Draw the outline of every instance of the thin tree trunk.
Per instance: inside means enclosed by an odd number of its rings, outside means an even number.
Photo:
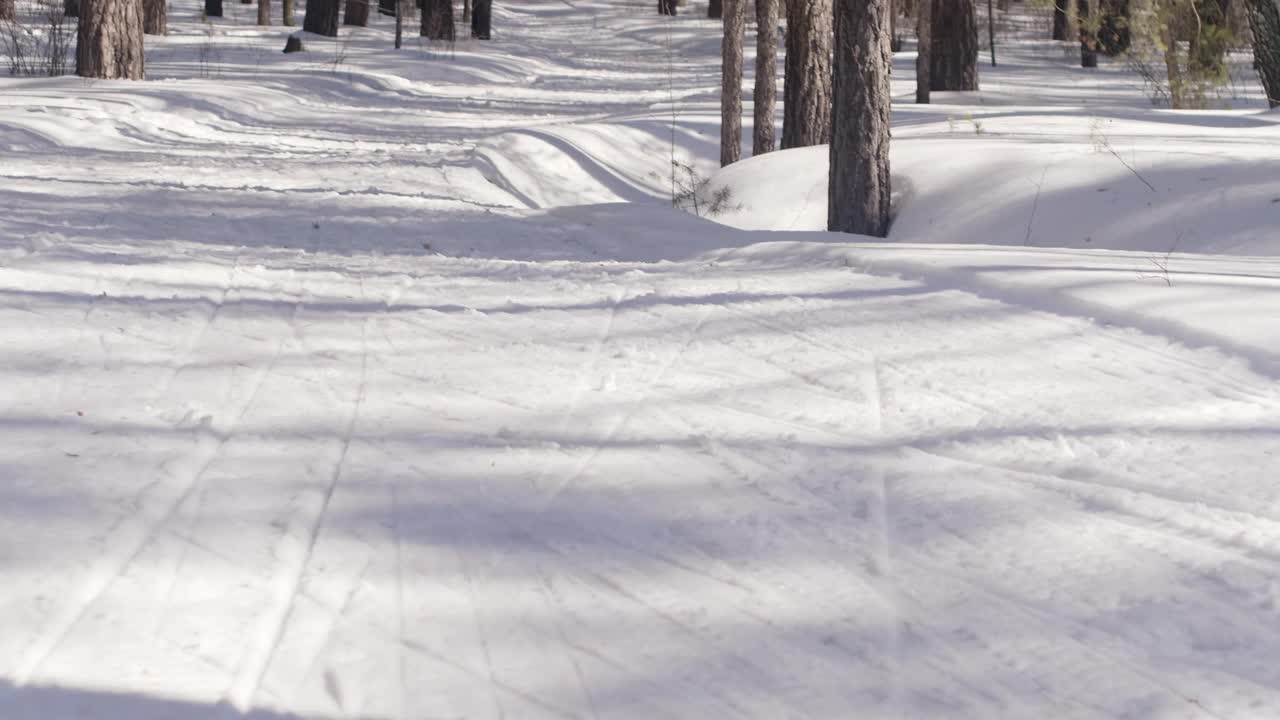
[[[664,15],[677,15],[677,5],[676,0],[658,0],[658,13]]]
[[[271,25],[271,0],[257,0],[257,24],[261,26],[267,26]]]
[[[84,0],[79,18],[76,54],[76,75],[88,78],[141,80],[144,76],[143,29],[143,0]]]
[[[1081,48],[1081,68],[1097,68],[1097,40],[1095,35],[1088,30],[1090,11],[1089,0],[1077,0],[1077,18],[1079,25],[1079,33]]]
[[[916,104],[929,104],[931,84],[930,78],[932,42],[932,9],[934,4],[933,0],[919,0],[917,10],[917,21],[918,53],[916,64]]]
[[[825,144],[830,140],[831,87],[831,31],[832,25],[831,0],[788,0],[784,90],[784,120],[781,147],[785,149]]]
[[[453,14],[453,0],[426,0],[421,19],[421,35],[432,40],[441,40],[453,43],[456,39],[456,33]]]
[[[989,47],[992,67],[997,67],[996,56],[995,30],[994,15],[994,9],[992,0],[987,0],[988,20]]]
[[[369,14],[369,6],[370,0],[346,0],[343,21],[344,25],[363,27],[367,26]]]
[[[0,20],[14,20],[16,17],[16,9],[14,0],[0,0]]]
[[[1066,5],[1070,0],[1054,0],[1052,32],[1052,40],[1063,41],[1069,39],[1068,26],[1068,21]]]
[[[755,83],[753,98],[754,114],[753,139],[753,156],[767,153],[775,150],[776,78],[778,21],[778,0],[756,0],[757,44]]]
[[[724,0],[722,52],[721,127],[720,163],[722,167],[738,161],[741,155],[741,140],[743,57],[743,45],[745,30],[745,0]]]
[[[74,18],[79,16],[80,6],[80,0],[64,0],[64,17]]]
[[[973,0],[934,0],[933,14],[931,66],[931,89],[937,91],[978,91],[978,39],[975,8]]]
[[[308,32],[331,37],[336,37],[338,33],[339,0],[306,0],[303,29]]]
[[[709,0],[708,6],[707,17],[710,19],[722,19],[723,15],[723,4],[722,0]]]
[[[155,35],[167,35],[167,0],[143,0],[144,10],[144,34]]]
[[[472,4],[471,0],[463,0],[462,20],[463,24],[469,25],[471,21],[472,11]]]
[[[282,0],[282,25],[291,27],[296,25],[295,10],[295,0]]]
[[[1246,0],[1246,11],[1253,37],[1252,47],[1255,61],[1270,107],[1280,106],[1280,10],[1274,0]]]
[[[394,46],[396,50],[401,49],[403,36],[403,10],[404,0],[395,0],[395,37]]]
[[[889,171],[890,103],[889,77],[891,61],[888,32],[887,0],[836,0],[834,18],[833,111],[829,157],[828,230],[882,237],[887,234],[890,217],[890,175]]]
[[[471,36],[476,39],[487,40],[491,39],[491,18],[492,0],[472,0]]]

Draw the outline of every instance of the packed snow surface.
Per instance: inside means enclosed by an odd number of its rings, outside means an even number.
[[[149,38],[149,83],[0,79],[0,719],[567,718],[1280,718],[1280,130],[1251,90],[1229,100],[1237,109],[1182,114],[1153,109],[1124,67],[1071,68],[1069,47],[1009,37],[998,69],[982,68],[984,90],[911,107],[910,51],[896,57],[894,168],[898,216],[889,244],[814,232],[823,225],[825,149],[784,152],[712,174],[717,139],[718,27],[698,5],[667,21],[631,1],[498,2],[494,41],[392,48],[386,18],[282,56],[284,29],[252,26],[253,6],[227,3],[228,18],[204,24],[189,0],[175,6],[169,38]],[[671,209],[673,156],[677,188],[731,189],[715,220]]]

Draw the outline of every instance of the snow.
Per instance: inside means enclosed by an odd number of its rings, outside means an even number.
[[[1252,109],[1170,112],[1153,109],[1125,68],[1071,69],[1056,44],[1012,43],[981,91],[911,107],[910,52],[897,55],[893,174],[901,192],[890,242],[822,234],[824,149],[782,152],[715,172],[718,29],[697,7],[669,21],[620,0],[498,3],[494,42],[391,49],[387,19],[282,56],[284,30],[253,27],[253,6],[227,3],[228,18],[205,25],[185,0],[174,7],[170,37],[151,40],[148,83],[0,78],[0,694],[3,719],[639,717],[1266,718],[1280,715],[1280,272],[1274,115]],[[733,194],[730,210],[709,219],[670,208],[672,146],[677,160]]]

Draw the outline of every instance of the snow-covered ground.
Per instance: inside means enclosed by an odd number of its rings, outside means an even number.
[[[1006,49],[982,91],[911,106],[910,51],[897,56],[894,172],[900,195],[891,243],[821,234],[823,149],[766,156],[715,175],[718,31],[699,6],[670,21],[631,1],[500,1],[493,42],[391,49],[387,19],[282,56],[284,30],[252,27],[253,6],[227,3],[228,18],[206,26],[189,0],[174,7],[171,37],[152,41],[148,83],[0,79],[0,719],[312,718],[1272,718],[1280,716],[1280,240],[1280,118],[1254,109],[1183,113],[1154,110],[1122,67],[1080,71],[1056,44],[1025,42]],[[717,221],[670,209],[671,155],[734,196]]]

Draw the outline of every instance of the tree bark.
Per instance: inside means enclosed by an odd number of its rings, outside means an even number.
[[[932,91],[978,91],[978,38],[974,0],[934,0],[933,15],[931,65],[930,78]]]
[[[155,35],[167,35],[167,0],[143,0],[144,10],[144,34]]]
[[[1079,35],[1081,47],[1081,68],[1097,68],[1097,38],[1088,28],[1088,20],[1090,12],[1089,0],[1077,0],[1077,16],[1079,24]]]
[[[833,110],[829,159],[828,230],[883,237],[887,234],[890,216],[889,142],[890,138],[890,95],[889,78],[891,59],[887,0],[836,0],[834,18]]]
[[[476,39],[487,40],[491,39],[491,16],[492,0],[472,0],[471,36]]]
[[[16,17],[16,9],[14,0],[0,0],[0,20],[14,20]]]
[[[370,0],[346,0],[343,21],[344,25],[363,27],[367,26],[369,14],[369,4]]]
[[[1052,39],[1060,41],[1068,40],[1069,36],[1068,29],[1068,19],[1066,5],[1070,0],[1054,0],[1052,32]]]
[[[223,17],[223,5],[222,0],[205,0],[204,12],[205,18]],[[68,0],[68,2],[77,1],[79,0]]]
[[[295,0],[282,0],[282,25],[291,27],[296,25],[295,10]]]
[[[987,0],[988,20],[989,47],[992,67],[997,67],[996,54],[995,29],[993,0]]]
[[[775,150],[776,78],[778,21],[778,0],[756,0],[757,48],[755,82],[753,98],[754,119],[753,134],[753,156],[767,153]]]
[[[917,11],[917,21],[918,53],[916,64],[916,104],[929,104],[931,84],[930,80],[932,41],[932,16],[933,0],[919,0]]]
[[[456,39],[456,33],[453,14],[453,0],[426,0],[421,19],[421,35],[432,40],[441,40],[453,43]]]
[[[143,30],[143,0],[84,0],[80,9],[76,54],[76,75],[88,78],[142,80],[144,75]]]
[[[673,16],[677,15],[677,4],[676,0],[658,0],[658,13],[664,15],[669,15]]]
[[[743,72],[743,44],[745,32],[745,0],[724,0],[722,52],[721,122],[720,162],[722,167],[738,161],[741,155],[742,82]]]
[[[831,0],[788,0],[784,92],[784,120],[781,147],[785,149],[825,144],[830,140],[832,23]]]
[[[469,25],[471,21],[472,9],[472,5],[471,0],[463,0],[462,22]]]
[[[261,26],[269,26],[271,23],[271,0],[257,0],[257,24]]]
[[[710,19],[722,19],[723,15],[723,4],[722,0],[709,0],[708,6],[707,17]]]
[[[338,32],[339,0],[306,0],[305,14],[303,27],[305,31],[325,36],[336,37]]]
[[[1253,37],[1252,47],[1255,61],[1270,108],[1280,106],[1280,10],[1274,0],[1246,0],[1246,11]]]

